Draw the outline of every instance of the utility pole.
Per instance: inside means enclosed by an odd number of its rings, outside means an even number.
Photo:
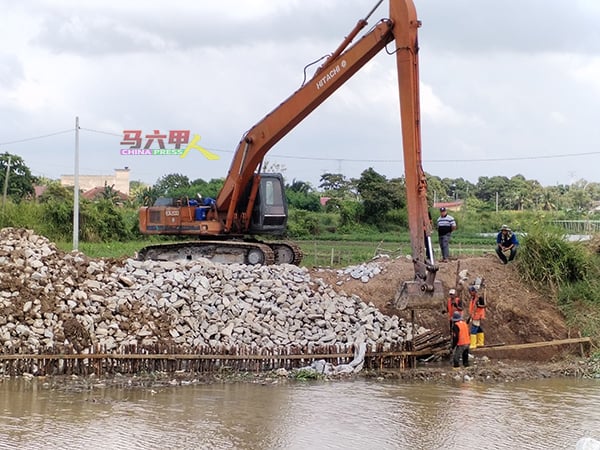
[[[3,213],[6,202],[8,185],[9,176],[10,172],[11,161],[11,157],[9,154],[8,159],[6,171],[4,183],[3,194],[3,203],[2,201]]]
[[[73,250],[76,251],[78,250],[79,235],[79,119],[80,118],[76,117],[75,122],[75,151],[74,174],[74,196],[73,219]]]

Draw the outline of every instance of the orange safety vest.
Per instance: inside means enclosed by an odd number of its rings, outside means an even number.
[[[459,331],[458,335],[457,346],[467,345],[470,344],[470,337],[469,326],[462,320],[455,322],[455,324],[458,327]]]
[[[461,301],[459,297],[453,297],[455,298],[449,297],[447,301],[448,320],[451,320],[453,314],[456,310],[462,314],[462,306],[460,305]]]
[[[474,320],[480,320],[485,319],[485,314],[486,308],[485,306],[481,306],[477,304],[479,297],[477,296],[473,298],[472,297],[469,310],[471,318]]]

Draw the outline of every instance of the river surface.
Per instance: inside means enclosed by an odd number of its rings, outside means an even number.
[[[588,437],[600,440],[600,381],[568,378],[493,384],[458,381],[454,384],[422,384],[382,381],[299,382],[268,384],[226,384],[123,388],[97,386],[85,391],[53,388],[42,380],[0,379],[0,449],[358,449],[574,449],[579,438]]]

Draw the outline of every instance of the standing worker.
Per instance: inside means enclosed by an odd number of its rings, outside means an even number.
[[[469,367],[469,345],[470,339],[468,326],[463,319],[461,314],[459,312],[455,312],[452,317],[453,326],[452,331],[453,364],[453,368],[459,368],[461,358],[464,367]]]
[[[497,235],[496,242],[497,243],[496,252],[498,256],[504,264],[507,264],[515,258],[517,252],[517,248],[519,244],[517,237],[507,225],[502,225],[501,229]],[[508,260],[505,253],[509,252]]]
[[[452,332],[453,327],[454,323],[452,319],[455,312],[459,312],[462,318],[463,312],[463,304],[461,298],[457,294],[456,289],[450,289],[448,293],[449,295],[447,302],[447,309],[450,331]]]
[[[445,207],[440,207],[440,215],[437,220],[437,225],[439,241],[440,246],[442,255],[442,262],[448,262],[449,256],[449,245],[451,238],[452,233],[457,227],[455,220],[452,216],[448,215]]]
[[[469,308],[471,329],[470,330],[470,344],[473,349],[484,346],[485,345],[484,332],[481,323],[485,318],[486,305],[484,297],[479,295],[476,286],[470,286],[469,289],[471,296]]]

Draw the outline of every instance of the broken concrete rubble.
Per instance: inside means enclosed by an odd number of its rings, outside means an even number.
[[[181,263],[127,260],[119,261],[89,258],[79,252],[63,253],[49,240],[29,230],[7,228],[0,230],[0,353],[56,352],[70,345],[78,353],[96,344],[108,352],[116,352],[130,345],[175,344],[183,348],[205,347],[218,348],[244,345],[259,348],[309,348],[320,345],[352,344],[364,341],[369,346],[380,344],[387,346],[411,338],[412,327],[396,316],[386,316],[371,304],[364,303],[359,297],[340,294],[320,280],[312,280],[306,269],[290,265],[256,266],[215,264],[209,261]]]

